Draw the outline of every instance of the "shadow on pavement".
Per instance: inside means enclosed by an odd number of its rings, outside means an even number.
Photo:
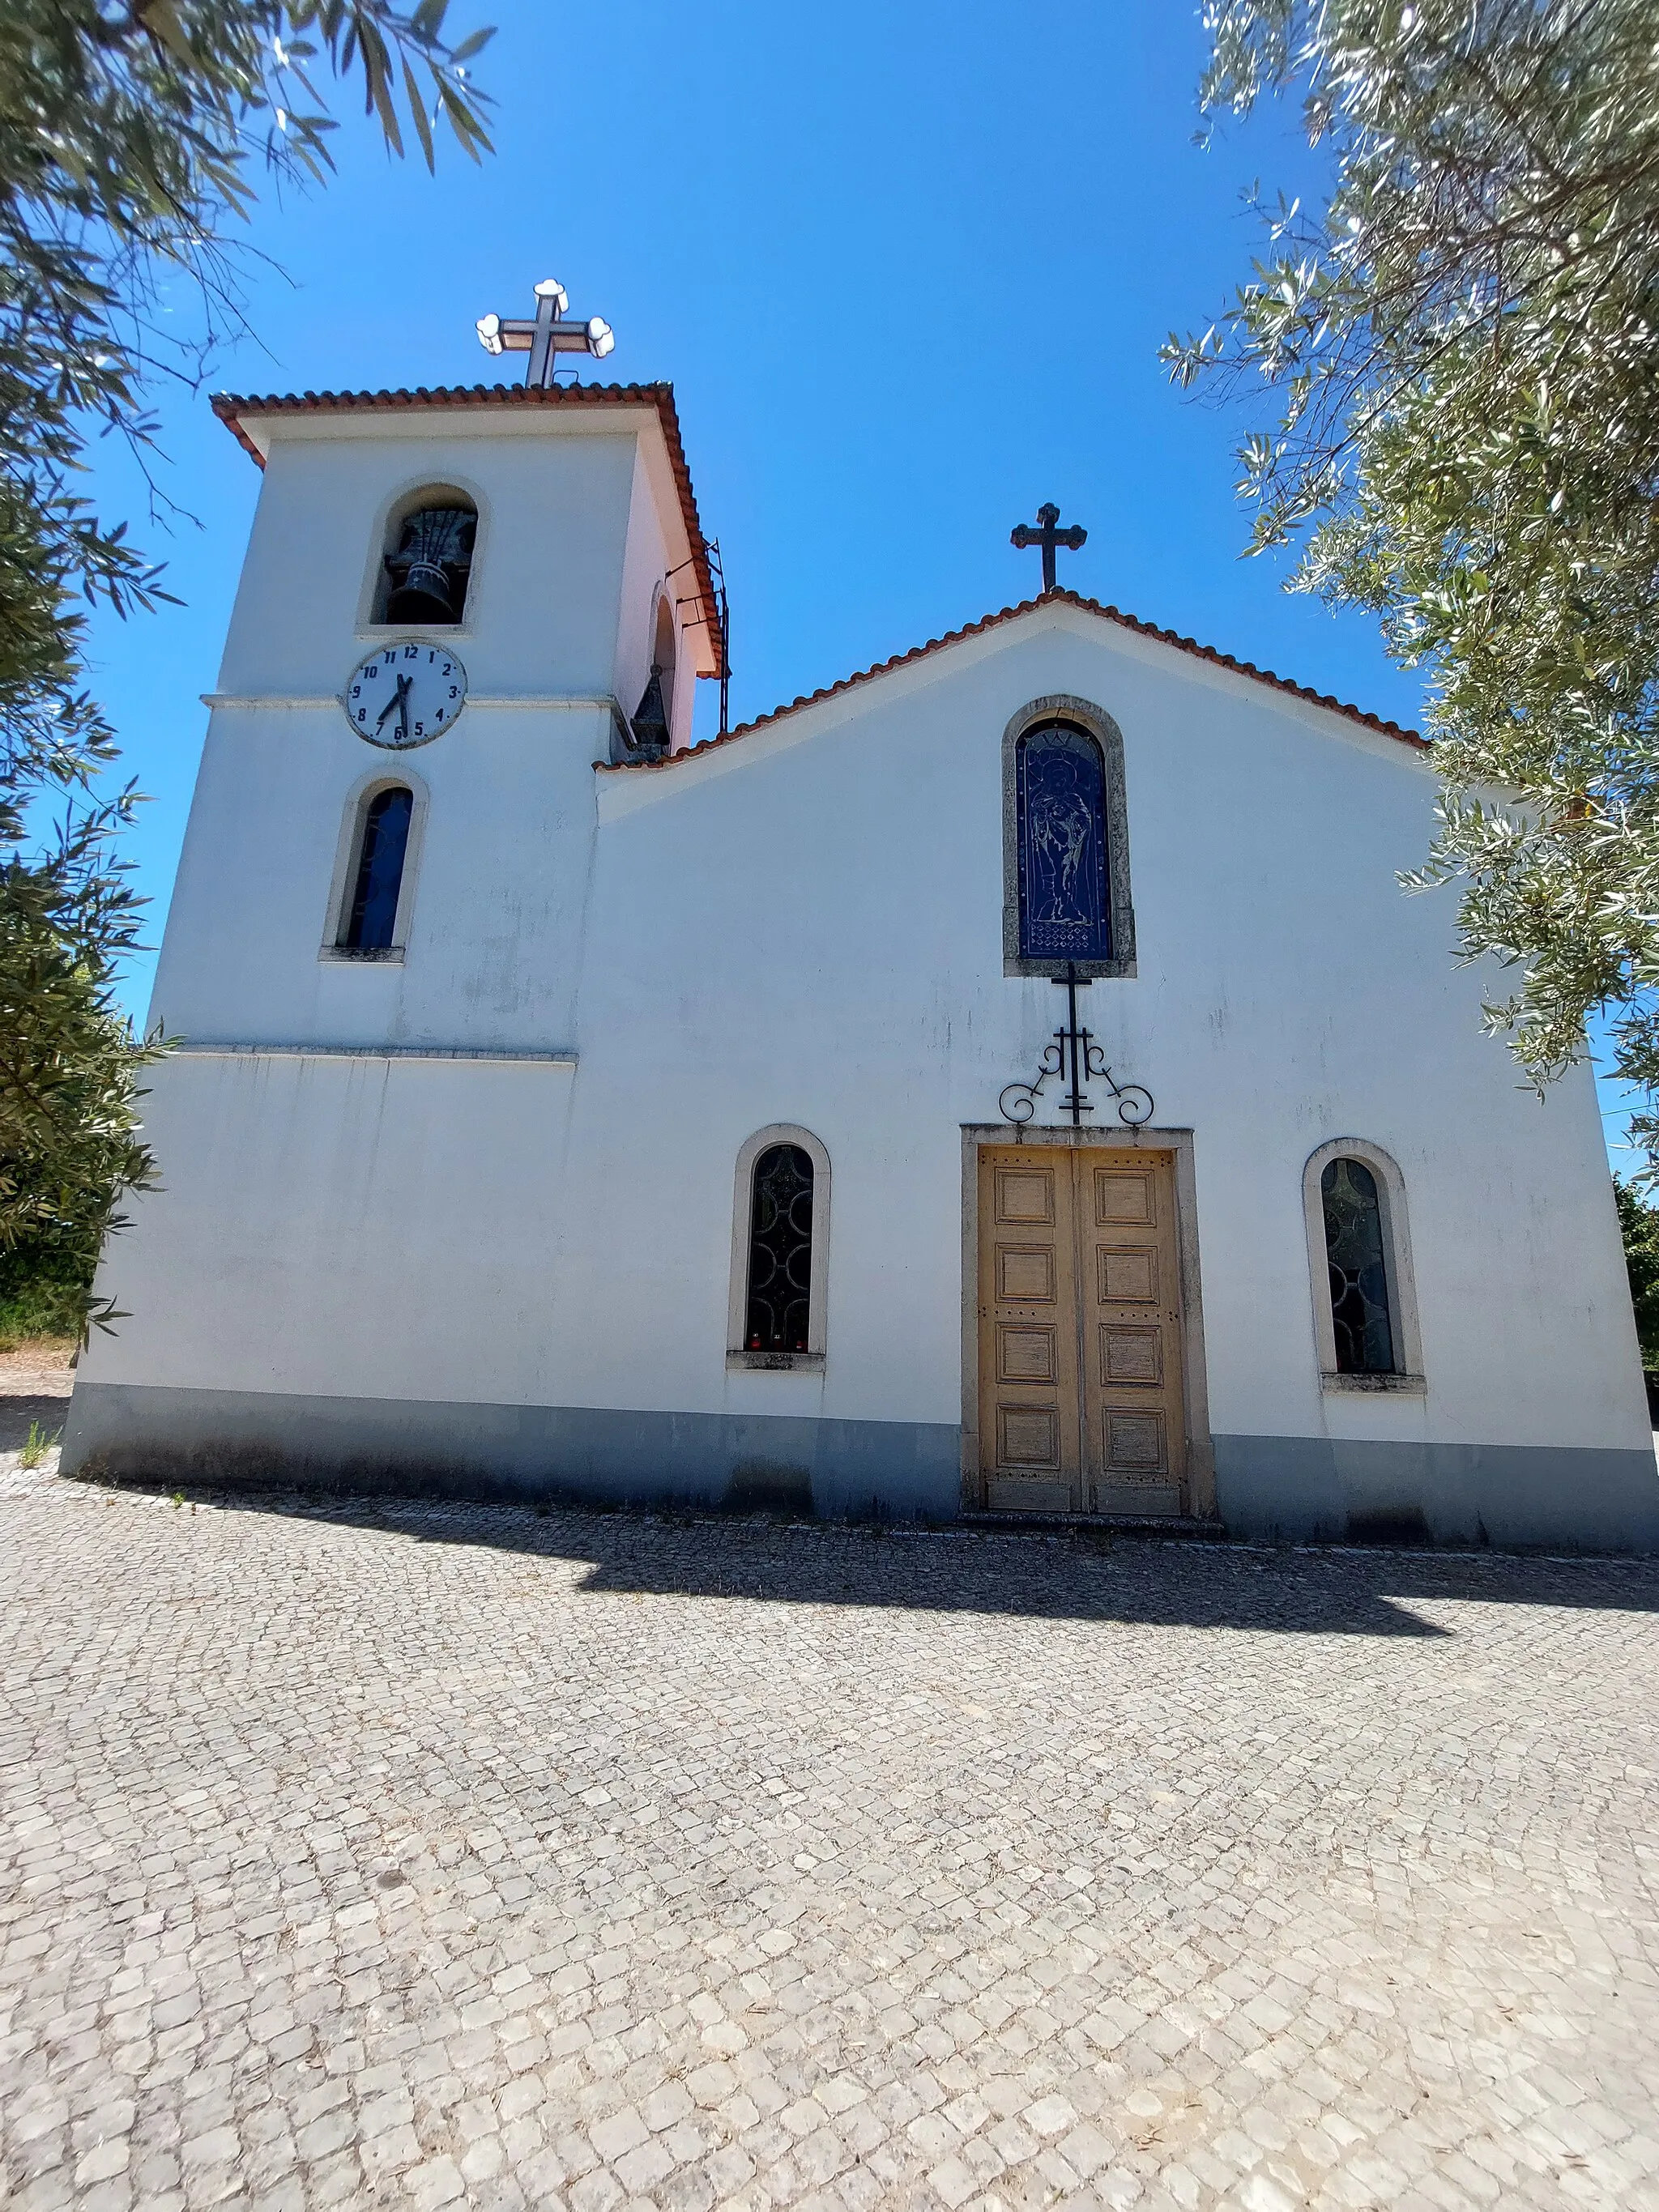
[[[32,1425],[36,1425],[48,1443],[57,1443],[64,1427],[69,1407],[68,1395],[29,1395],[0,1394],[0,1451],[18,1450],[27,1440]]]
[[[1659,1560],[1262,1547],[1080,1532],[913,1531],[728,1517],[329,1497],[129,1481],[112,1487],[240,1511],[380,1532],[425,1543],[480,1547],[585,1565],[584,1591],[956,1613],[1287,1633],[1447,1638],[1456,1632],[1413,1611],[1413,1601],[1454,1601],[1659,1613]]]

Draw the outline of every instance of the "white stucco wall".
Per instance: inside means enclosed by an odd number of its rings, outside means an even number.
[[[217,1389],[437,1397],[465,1376],[467,1396],[511,1402],[525,1396],[526,1316],[549,1310],[572,1067],[544,1062],[225,1057],[188,1054],[165,1067],[146,1124],[163,1167],[165,1189],[139,1200],[143,1217],[111,1269],[140,1296],[118,1334],[88,1354],[88,1372],[98,1380]]]
[[[1097,702],[1123,731],[1139,975],[1091,987],[1087,1016],[1117,1075],[1153,1091],[1157,1127],[1193,1129],[1210,1407],[1217,1434],[1639,1449],[1649,1438],[1598,1119],[1588,1075],[1572,1075],[1540,1104],[1478,1024],[1483,978],[1451,964],[1449,902],[1401,896],[1394,876],[1425,849],[1434,787],[1419,757],[1395,740],[1059,605],[714,751],[594,783],[592,734],[571,716],[477,711],[416,758],[431,799],[406,967],[342,970],[316,959],[342,781],[362,763],[343,719],[254,712],[216,717],[157,1009],[199,1036],[575,1050],[576,1066],[185,1060],[159,1072],[151,1126],[167,1182],[112,1249],[106,1284],[133,1316],[89,1360],[95,1380],[414,1399],[951,1424],[961,1406],[961,1125],[994,1121],[1001,1085],[1035,1069],[1061,1001],[1052,984],[1002,975],[1001,743],[1007,719],[1031,697],[1066,690]],[[1321,1392],[1301,1194],[1308,1153],[1344,1134],[1382,1146],[1405,1176],[1428,1389],[1421,1397]],[[834,1161],[827,1358],[821,1375],[728,1372],[725,1356],[734,1154],[751,1130],[780,1121],[812,1129]]]
[[[158,970],[151,1012],[185,1041],[442,1044],[468,1048],[562,1045],[570,1038],[594,827],[593,763],[609,746],[609,711],[595,707],[469,707],[447,738],[404,756],[369,752],[332,702],[295,708],[218,708],[212,718]],[[366,772],[404,777],[427,801],[410,888],[409,943],[401,963],[323,958],[342,824]]]

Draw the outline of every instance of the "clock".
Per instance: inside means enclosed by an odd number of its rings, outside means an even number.
[[[350,674],[342,696],[342,704],[353,730],[367,742],[392,750],[404,750],[429,742],[453,722],[466,702],[466,674],[459,657],[447,648],[423,640],[404,640],[386,645],[366,657]]]

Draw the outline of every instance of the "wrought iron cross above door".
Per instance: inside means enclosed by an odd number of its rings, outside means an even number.
[[[1056,547],[1079,550],[1086,541],[1087,531],[1076,525],[1058,528],[1060,509],[1051,502],[1043,504],[1038,511],[1036,529],[1022,523],[1011,532],[1011,544],[1020,550],[1034,545],[1041,547],[1042,568],[1042,588],[1045,592],[1056,589]]]
[[[1069,1115],[1074,1128],[1080,1127],[1083,1116],[1097,1110],[1083,1086],[1090,1079],[1103,1082],[1114,1102],[1117,1119],[1125,1126],[1136,1129],[1151,1119],[1155,1105],[1151,1093],[1139,1085],[1120,1085],[1114,1077],[1104,1054],[1089,1030],[1078,1025],[1077,991],[1090,987],[1090,979],[1079,976],[1074,962],[1067,962],[1065,975],[1051,978],[1067,990],[1066,1024],[1054,1031],[1036,1076],[1029,1083],[1012,1083],[1005,1086],[999,1101],[1000,1111],[1021,1136],[1034,1115],[1039,1097],[1048,1079],[1058,1078],[1070,1085],[1059,1100],[1060,1111]]]

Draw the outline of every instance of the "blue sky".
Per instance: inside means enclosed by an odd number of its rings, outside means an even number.
[[[1011,549],[1008,531],[1048,498],[1091,533],[1061,576],[1083,592],[1406,723],[1416,719],[1420,687],[1385,659],[1370,624],[1283,592],[1283,568],[1239,558],[1247,522],[1233,495],[1231,450],[1242,421],[1178,396],[1156,358],[1166,333],[1206,321],[1243,273],[1257,241],[1241,187],[1317,183],[1288,118],[1269,115],[1194,147],[1203,34],[1188,0],[1051,0],[1045,7],[860,0],[814,19],[726,0],[694,12],[642,0],[599,9],[453,0],[452,29],[500,24],[477,72],[495,99],[496,155],[479,168],[441,148],[438,177],[392,159],[343,99],[335,182],[311,197],[266,195],[248,229],[249,339],[219,357],[209,388],[262,392],[495,381],[472,326],[483,312],[526,313],[536,279],[559,276],[577,314],[604,314],[617,332],[608,375],[674,383],[704,528],[721,540],[732,601],[733,719],[744,718],[1024,597],[1038,586],[1036,555]],[[93,492],[164,559],[184,606],[95,632],[95,681],[149,803],[132,846],[160,936],[218,659],[258,477],[198,393],[163,389],[161,489],[191,519],[154,524],[121,457],[100,452]],[[135,1011],[148,997],[149,963],[131,980]]]

